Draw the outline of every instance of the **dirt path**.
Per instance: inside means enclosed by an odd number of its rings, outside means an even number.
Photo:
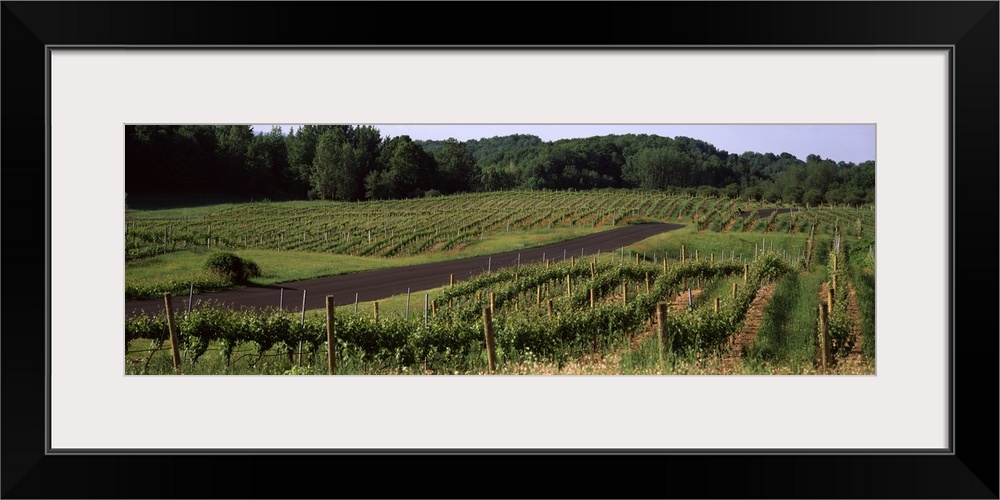
[[[856,293],[853,286],[848,285],[848,300],[847,309],[852,325],[851,333],[853,341],[852,349],[848,355],[844,360],[845,363],[852,364],[858,364],[864,361],[862,346],[861,315],[858,306]]]
[[[728,352],[723,355],[722,362],[722,373],[729,373],[742,357],[743,353],[754,341],[763,319],[763,311],[773,295],[776,288],[776,283],[770,283],[763,286],[756,294],[749,307],[744,320],[738,331],[734,334]]]

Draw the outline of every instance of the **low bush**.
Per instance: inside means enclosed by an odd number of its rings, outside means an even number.
[[[240,284],[248,282],[250,278],[257,277],[261,275],[260,267],[254,262],[240,257],[230,252],[215,252],[205,261],[204,269],[234,283]]]

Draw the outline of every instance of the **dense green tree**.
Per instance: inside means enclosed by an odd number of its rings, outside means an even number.
[[[480,173],[475,159],[469,152],[465,144],[453,138],[444,141],[434,156],[437,165],[438,181],[435,188],[443,193],[448,194],[457,192],[470,191],[477,185]]]
[[[251,125],[225,125],[215,127],[216,135],[216,149],[219,159],[217,166],[213,171],[213,184],[221,187],[224,191],[244,195],[251,195],[259,193],[268,188],[268,178],[269,172],[259,162],[248,162],[248,153],[254,137]]]
[[[355,127],[352,132],[353,140],[352,147],[354,148],[357,160],[357,167],[355,189],[352,199],[358,200],[365,198],[365,188],[364,181],[369,174],[379,169],[379,157],[382,140],[380,131],[371,125]]]
[[[517,185],[517,168],[512,162],[506,166],[494,165],[489,165],[483,168],[480,174],[479,186],[482,191],[504,191],[514,189]]]
[[[297,131],[291,131],[286,137],[286,145],[288,169],[288,176],[292,181],[290,189],[298,197],[305,197],[309,190],[309,183],[318,135],[316,127],[307,125],[302,127]]]
[[[691,162],[683,153],[672,147],[657,147],[659,148],[644,149],[628,158],[622,172],[623,179],[631,185],[645,189],[664,189],[670,186],[688,186],[691,173]]]
[[[356,193],[360,191],[360,184],[358,156],[356,150],[352,147],[344,130],[339,128],[333,128],[322,133],[318,140],[310,178],[310,196],[314,198],[345,201],[358,199]]]
[[[254,171],[264,171],[268,172],[267,180],[271,183],[271,188],[275,191],[292,194],[295,190],[296,180],[289,168],[287,144],[280,127],[275,126],[269,133],[255,136],[248,149],[247,156],[247,167]]]
[[[365,178],[365,191],[369,199],[414,197],[423,195],[426,190],[434,188],[433,184],[436,166],[433,158],[407,135],[390,138],[382,144],[378,161],[381,171],[375,176]]]

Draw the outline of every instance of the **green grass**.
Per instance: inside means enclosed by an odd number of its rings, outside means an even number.
[[[824,277],[824,269],[819,269],[808,273],[800,273],[787,276],[778,282],[774,294],[764,310],[763,321],[744,361],[754,370],[769,371],[769,366],[778,365],[790,368],[794,373],[812,368],[815,351],[814,335],[816,330],[819,299],[818,292]]]
[[[619,361],[620,374],[629,375],[650,375],[655,374],[678,375],[709,375],[721,373],[721,361],[716,355],[708,356],[703,353],[679,353],[673,352],[665,353],[662,364],[659,357],[658,339],[654,336],[646,340],[634,349],[629,350],[621,355]]]
[[[375,301],[363,301],[358,303],[357,311],[360,316],[372,317],[374,313],[374,303],[378,302],[380,318],[397,317],[405,317],[407,309],[407,294],[404,293]],[[423,318],[424,308],[424,295],[428,294],[428,315],[432,313],[431,301],[437,300],[448,287],[444,286],[428,290],[410,290],[409,317]],[[351,303],[337,305],[337,314],[354,314],[355,304]],[[307,310],[307,316],[311,314],[326,314],[322,309],[312,313]],[[437,305],[443,308],[443,303]]]
[[[237,255],[251,260],[259,265],[263,275],[250,281],[254,284],[266,285],[388,268],[407,266],[517,250],[563,241],[596,232],[594,228],[565,228],[560,229],[505,233],[485,238],[457,252],[445,252],[393,258],[353,256],[318,252],[266,250],[249,249],[232,251]],[[127,261],[125,267],[126,284],[151,288],[172,286],[177,289],[164,290],[175,294],[187,292],[187,283],[198,282],[208,276],[203,269],[204,262],[212,252],[206,249],[191,249]],[[155,293],[146,298],[160,295]]]
[[[657,338],[655,336],[640,343],[637,348],[628,350],[621,355],[619,361],[619,368],[622,374],[639,375],[669,373],[674,356],[666,354],[661,365]]]
[[[865,357],[870,360],[875,360],[875,276],[872,270],[852,270],[852,282],[855,288],[858,307],[861,318],[862,344],[862,351]]]
[[[444,258],[440,255],[422,255],[416,258],[426,259],[425,262],[429,262],[513,251],[530,248],[563,241],[607,230],[612,228],[574,227],[573,228],[543,229],[505,233],[496,233],[481,240],[471,243],[460,251],[452,253],[446,253]]]
[[[710,259],[713,253],[715,258],[728,260],[731,256],[739,261],[741,253],[745,260],[754,259],[755,247],[759,251],[762,241],[769,250],[786,251],[791,256],[796,256],[805,251],[808,234],[790,234],[770,233],[765,235],[758,233],[732,233],[698,232],[694,225],[688,225],[683,228],[653,236],[637,243],[627,248],[640,252],[646,252],[650,259],[653,251],[661,258],[665,250],[671,261],[678,259],[682,244],[688,257],[692,259],[697,249],[699,259]],[[832,240],[829,236],[819,237],[821,248],[825,248]]]
[[[240,250],[233,253],[256,262],[261,268],[262,275],[251,281],[257,284],[265,285],[310,278],[379,269],[399,265],[407,265],[411,263],[398,264],[395,259],[391,260],[374,257],[362,257],[306,252],[262,250]],[[151,282],[190,278],[200,275],[205,261],[212,252],[205,250],[185,250],[128,262],[126,266],[126,280],[134,280],[144,282]]]

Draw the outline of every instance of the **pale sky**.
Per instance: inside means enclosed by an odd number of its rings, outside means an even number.
[[[713,144],[716,148],[738,154],[748,151],[779,153],[787,152],[804,161],[810,153],[837,161],[859,163],[876,158],[876,125],[870,124],[748,125],[630,125],[624,124],[564,125],[560,124],[546,125],[382,125],[374,124],[384,137],[408,135],[415,140],[441,140],[452,138],[462,141],[514,134],[531,134],[547,141],[569,138],[582,138],[615,134],[646,134],[667,137],[686,136]],[[272,125],[253,125],[257,133],[270,131]],[[282,128],[287,132],[288,124]]]

